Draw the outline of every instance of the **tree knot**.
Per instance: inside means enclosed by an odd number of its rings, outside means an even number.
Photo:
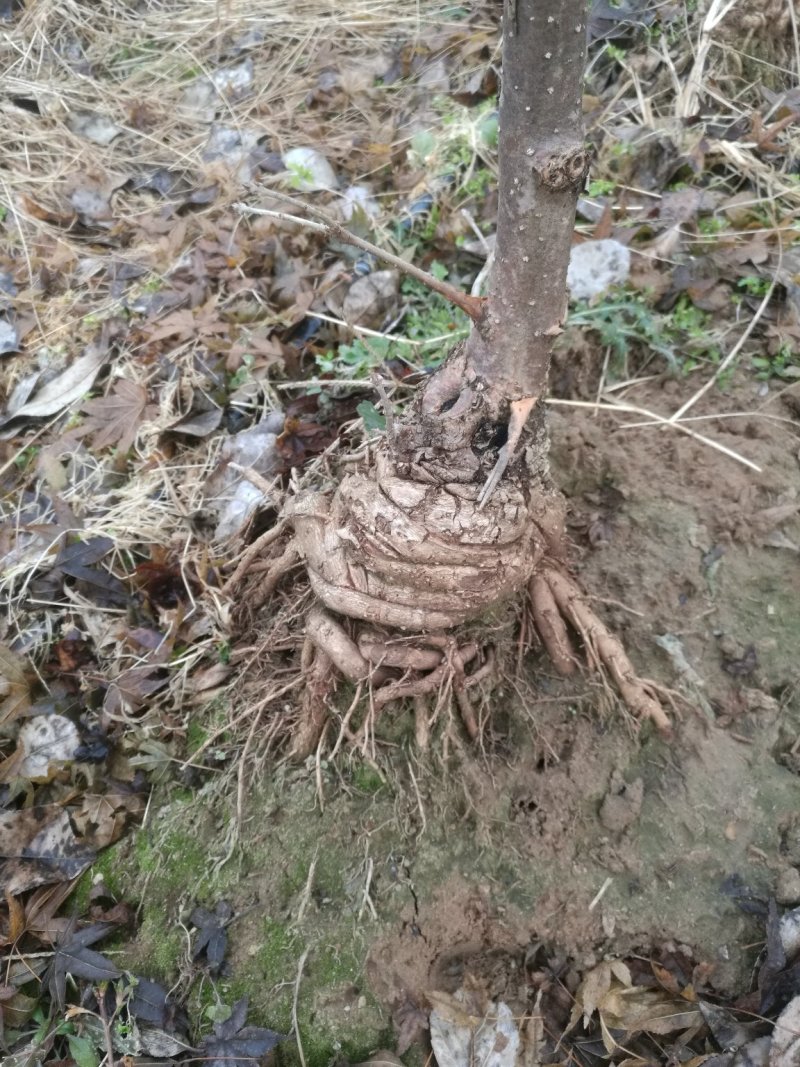
[[[569,189],[581,189],[588,174],[590,162],[590,154],[582,144],[576,144],[554,151],[550,149],[538,154],[533,158],[533,169],[541,183],[547,188],[554,191],[565,191]]]

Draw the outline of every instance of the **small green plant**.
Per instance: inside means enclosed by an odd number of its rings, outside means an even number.
[[[485,198],[494,180],[492,173],[486,168],[478,168],[464,184],[461,190],[465,198],[470,199],[472,198],[480,200]]]
[[[597,333],[601,345],[611,349],[613,371],[628,376],[628,359],[634,347],[638,346],[663,356],[672,371],[678,371],[678,364],[672,344],[666,343],[658,318],[640,294],[621,291],[617,296],[611,295],[595,306],[580,304],[569,314],[569,324],[590,329]]]
[[[495,98],[490,98],[473,108],[457,104],[450,97],[441,96],[433,98],[432,105],[441,118],[438,127],[419,130],[412,136],[409,147],[409,155],[413,165],[424,168],[431,178],[447,175],[457,177],[478,168],[479,161],[488,162],[496,153],[498,134],[498,121]]]
[[[357,406],[356,410],[358,414],[362,419],[365,427],[368,431],[373,430],[385,431],[386,425],[386,417],[380,413],[372,401],[362,401]]]
[[[314,185],[314,174],[310,167],[304,164],[298,163],[290,163],[288,169],[290,177],[289,182],[290,187],[294,189],[303,189]]]
[[[800,379],[800,358],[797,350],[785,342],[779,348],[774,355],[753,356],[751,362],[756,371],[756,379],[766,381],[773,377],[784,379]]]
[[[378,771],[371,766],[366,764],[360,764],[353,770],[353,784],[356,789],[363,793],[374,795],[384,788],[386,783],[384,779]]]
[[[435,238],[437,229],[440,219],[441,210],[439,205],[434,203],[420,232],[420,237],[423,242],[430,242]]]
[[[234,390],[240,388],[249,380],[251,369],[255,361],[255,357],[251,354],[246,353],[242,355],[242,365],[229,377],[229,389]]]
[[[770,288],[770,283],[769,279],[754,275],[749,275],[739,279],[737,283],[737,287],[743,290],[749,295],[762,298],[766,295]]]
[[[716,235],[726,229],[727,224],[724,219],[717,216],[709,216],[698,219],[698,228],[699,232],[705,235],[710,236]]]
[[[587,192],[590,197],[599,197],[611,194],[616,190],[616,183],[612,181],[604,179],[594,179],[589,184]]]
[[[13,462],[17,469],[21,471],[25,470],[32,462],[36,457],[40,451],[40,446],[27,446],[15,454]]]
[[[348,344],[340,344],[336,350],[315,356],[320,373],[348,379],[368,379],[373,370],[387,359],[391,346],[391,341],[387,338],[372,338],[365,340],[359,338]]]
[[[643,294],[621,290],[593,306],[580,304],[569,315],[569,325],[584,327],[595,331],[602,346],[610,349],[612,358],[610,368],[614,376],[630,377],[629,358],[638,350],[644,358],[644,363],[637,364],[636,371],[640,372],[648,361],[648,354],[662,356],[672,374],[685,374],[703,362],[718,363],[721,354],[709,336],[708,315],[694,306],[685,295],[681,296],[670,314],[660,314],[651,308]]]
[[[406,299],[410,308],[403,324],[403,332],[409,339],[423,341],[436,337],[452,336],[456,338],[467,334],[469,323],[465,313],[452,305],[438,294],[432,293],[421,283],[412,278],[405,278],[401,284],[401,292]],[[428,268],[441,281],[447,276],[447,269],[435,261]]]

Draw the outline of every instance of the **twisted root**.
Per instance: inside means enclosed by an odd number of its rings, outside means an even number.
[[[397,476],[388,458],[379,455],[374,474],[345,476],[332,500],[311,493],[294,499],[291,516],[299,548],[305,560],[311,585],[318,599],[333,612],[379,625],[415,632],[449,629],[474,618],[522,588],[544,553],[544,541],[530,518],[529,505],[519,486],[510,481],[499,488],[487,509],[480,509],[478,484],[427,484]]]
[[[668,735],[671,728],[670,721],[657,696],[663,691],[655,682],[639,678],[619,639],[610,631],[589,606],[586,599],[574,580],[552,567],[545,567],[542,573],[532,579],[529,587],[535,623],[543,643],[556,669],[567,676],[573,672],[577,661],[571,638],[564,620],[568,622],[581,638],[590,666],[597,671],[607,670],[626,705],[637,719],[652,721],[659,730]]]
[[[315,749],[329,716],[330,697],[338,674],[369,690],[371,723],[391,703],[410,700],[415,710],[415,735],[421,748],[428,744],[432,722],[427,705],[432,696],[452,698],[468,738],[476,740],[481,730],[469,692],[493,671],[493,659],[473,639],[462,644],[448,631],[480,616],[527,585],[535,628],[557,671],[567,676],[579,664],[570,630],[579,637],[591,668],[608,672],[629,709],[640,720],[650,720],[665,733],[670,727],[655,684],[638,678],[620,642],[597,617],[563,564],[564,506],[560,495],[543,488],[525,494],[522,481],[508,476],[483,508],[478,483],[439,483],[418,466],[413,480],[399,474],[387,454],[382,454],[371,473],[345,476],[332,498],[312,493],[295,497],[288,516],[296,535],[279,562],[259,576],[260,593],[273,587],[278,570],[302,557],[318,604],[307,614],[305,664],[308,681],[300,726],[294,737],[293,754],[303,757]],[[342,724],[347,741],[364,740],[367,722],[355,733]]]
[[[370,685],[372,722],[389,704],[410,699],[415,707],[415,736],[420,748],[427,747],[431,724],[426,699],[451,686],[463,725],[470,739],[475,740],[479,734],[477,719],[467,691],[491,674],[494,660],[490,653],[471,674],[466,669],[480,658],[482,650],[475,640],[459,646],[454,635],[433,633],[415,637],[413,645],[404,638],[394,638],[370,631],[362,631],[354,641],[342,625],[317,604],[308,614],[306,628],[306,655],[312,648],[311,662],[306,665],[307,684],[299,729],[294,736],[292,753],[302,758],[314,750],[327,720],[329,702],[335,683],[336,672],[357,683]],[[356,743],[366,735],[367,723],[356,733],[349,731],[349,714],[341,727],[349,741]]]

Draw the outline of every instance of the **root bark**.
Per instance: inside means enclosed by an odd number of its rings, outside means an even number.
[[[316,749],[330,715],[330,697],[337,677],[344,677],[369,694],[368,716],[354,734],[348,722],[340,725],[340,737],[366,745],[367,734],[387,707],[404,702],[414,706],[416,743],[426,748],[434,722],[445,706],[454,711],[470,741],[480,738],[480,722],[470,693],[494,671],[492,650],[475,639],[475,623],[527,587],[533,624],[558,673],[572,674],[585,656],[591,668],[609,676],[632,715],[667,733],[670,725],[655,684],[638,677],[621,643],[594,613],[566,566],[565,502],[548,484],[546,465],[547,442],[540,410],[534,413],[524,434],[517,426],[505,454],[501,480],[491,480],[503,448],[502,405],[470,370],[468,347],[458,348],[415,401],[413,411],[364,471],[346,474],[332,495],[306,491],[292,498],[283,515],[295,534],[278,558],[252,575],[256,608],[274,592],[282,575],[302,560],[317,602],[306,616],[306,694],[293,745],[293,754],[304,757]],[[471,633],[459,640],[453,630],[472,622]],[[505,404],[506,431],[512,422],[512,406]]]

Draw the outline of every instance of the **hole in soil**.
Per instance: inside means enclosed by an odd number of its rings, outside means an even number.
[[[458,398],[457,394],[455,397],[449,398],[442,403],[439,409],[439,413],[442,414],[450,410],[455,404]]]

